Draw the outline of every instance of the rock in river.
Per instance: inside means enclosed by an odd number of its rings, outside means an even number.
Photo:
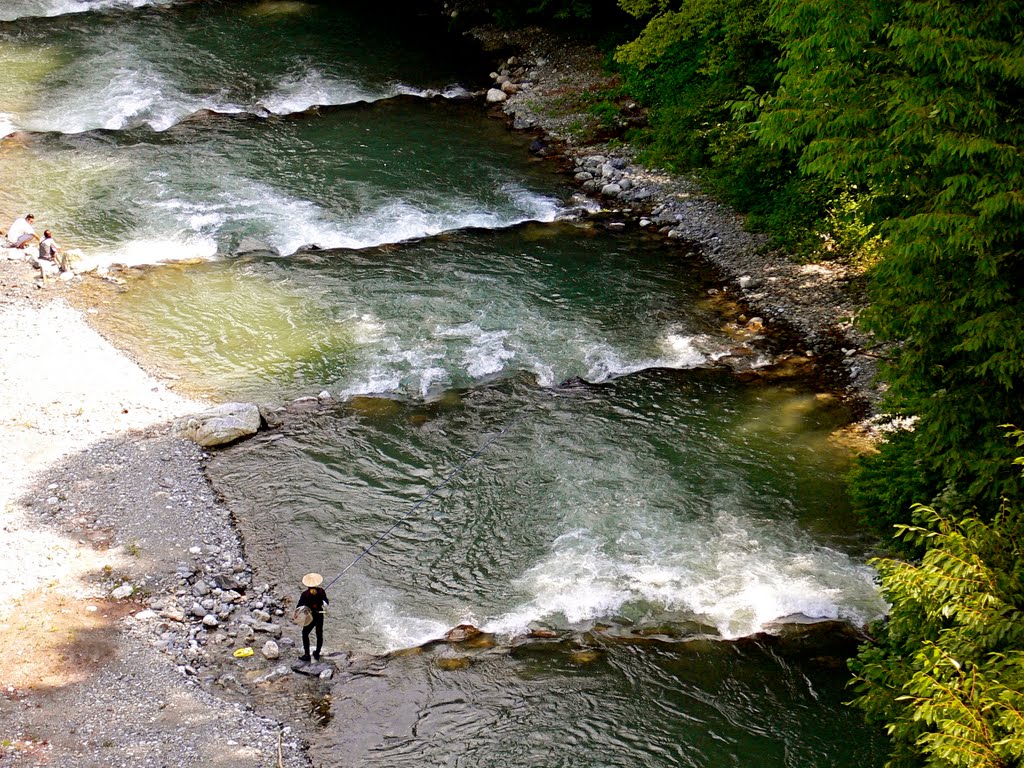
[[[257,405],[249,403],[226,403],[199,414],[191,415],[175,421],[173,429],[176,436],[192,440],[201,446],[206,447],[226,444],[254,434],[259,430],[261,423],[260,411]]]

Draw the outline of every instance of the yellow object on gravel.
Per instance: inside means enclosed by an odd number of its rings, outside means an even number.
[[[254,649],[251,647],[244,647],[238,649],[234,651],[233,656],[237,658],[242,658],[249,657],[254,655]]]

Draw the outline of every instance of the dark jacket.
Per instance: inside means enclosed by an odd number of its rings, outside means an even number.
[[[299,599],[296,608],[306,606],[313,614],[323,613],[323,606],[330,603],[325,592],[321,587],[312,587],[303,591]]]

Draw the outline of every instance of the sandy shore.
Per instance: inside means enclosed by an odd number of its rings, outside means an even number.
[[[292,731],[254,713],[245,702],[217,698],[159,647],[170,626],[146,608],[146,602],[181,585],[177,571],[196,547],[219,552],[241,552],[228,512],[217,503],[202,473],[200,448],[169,437],[168,420],[204,406],[178,395],[147,374],[93,330],[82,314],[56,295],[75,286],[37,288],[35,270],[26,263],[0,261],[0,325],[6,335],[0,351],[0,445],[5,456],[2,514],[4,556],[0,561],[0,676],[0,720],[5,724],[0,766],[308,766],[301,742]],[[134,594],[116,600],[112,591],[129,584]]]

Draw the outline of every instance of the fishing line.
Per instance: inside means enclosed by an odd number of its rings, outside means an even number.
[[[516,424],[522,419],[522,413],[490,438],[471,455],[453,470],[437,485],[433,488],[366,548],[328,584],[323,589],[328,589],[352,568],[378,544],[385,539],[405,520],[410,516],[422,505],[459,474],[473,461],[477,458],[491,445],[503,436]]]

